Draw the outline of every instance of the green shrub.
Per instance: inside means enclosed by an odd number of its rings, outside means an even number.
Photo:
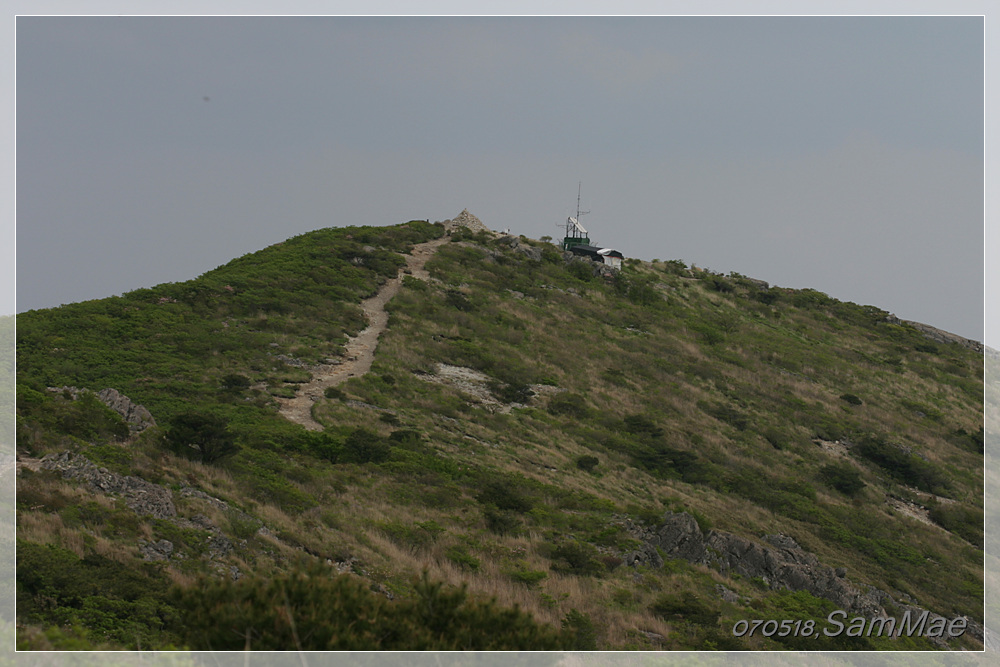
[[[461,651],[486,650],[553,650],[570,648],[573,639],[566,633],[538,623],[524,611],[502,608],[494,601],[471,600],[465,589],[447,589],[443,584],[431,582],[426,575],[413,584],[414,597],[392,601],[369,590],[365,584],[347,575],[333,575],[328,567],[316,564],[268,576],[243,578],[236,582],[212,576],[191,587],[175,589],[174,598],[185,619],[184,640],[193,650],[284,650],[296,649],[312,651],[437,650]]]
[[[784,450],[788,443],[789,439],[784,431],[776,427],[770,426],[762,434],[765,440],[777,450]]]
[[[263,524],[257,519],[234,509],[226,509],[225,514],[230,532],[236,539],[249,539],[254,537]]]
[[[582,651],[593,651],[597,649],[597,635],[595,627],[589,616],[572,608],[563,619],[561,623],[563,630],[569,634],[572,639],[571,650]]]
[[[860,398],[853,394],[845,393],[840,396],[840,399],[852,405],[860,405],[864,402]]]
[[[249,388],[252,384],[250,379],[244,375],[235,373],[224,375],[221,381],[221,387],[225,390],[237,391]]]
[[[520,531],[521,525],[521,521],[515,513],[510,511],[500,510],[489,506],[484,509],[484,517],[487,529],[491,532],[500,535],[517,535]]]
[[[890,443],[881,435],[865,436],[850,452],[854,455],[864,458],[878,465],[899,480],[924,491],[941,495],[948,492],[950,485],[947,479],[938,468],[896,445]]]
[[[960,536],[981,550],[984,544],[983,520],[984,516],[982,510],[961,505],[957,503],[951,504],[940,503],[930,509],[929,516],[931,520],[947,530]]]
[[[474,306],[467,297],[463,293],[456,290],[450,290],[446,293],[445,300],[446,304],[462,312],[470,312],[474,310]]]
[[[985,451],[984,444],[985,440],[984,427],[980,425],[978,431],[974,433],[969,433],[963,428],[959,428],[951,434],[951,441],[966,450],[982,455]]]
[[[553,562],[552,569],[557,572],[568,573],[584,576],[593,576],[598,575],[606,570],[606,566],[599,558],[599,553],[595,547],[587,543],[574,540],[566,540],[556,545],[551,554]]]
[[[333,386],[328,386],[324,391],[324,396],[327,398],[337,400],[343,400],[347,397],[342,390],[337,387]]]
[[[139,563],[122,564],[95,554],[80,558],[71,552],[57,547],[17,540],[17,598],[19,622],[42,625],[75,626],[86,640],[95,643],[112,643],[121,647],[146,649],[165,647],[178,642],[170,627],[177,621],[177,612],[167,599],[168,579],[153,564]]]
[[[731,281],[720,275],[712,274],[706,272],[702,274],[702,279],[712,290],[722,293],[732,293],[734,290],[734,286]]]
[[[665,595],[658,598],[650,607],[651,612],[669,621],[681,621],[700,626],[717,626],[721,614],[701,600],[697,595],[690,591],[686,591],[678,595]]]
[[[378,463],[388,460],[391,453],[391,447],[385,440],[376,433],[363,428],[356,428],[346,439],[338,462],[357,463]]]
[[[515,582],[523,584],[529,588],[533,587],[543,580],[548,576],[546,572],[526,569],[519,569],[507,574]]]
[[[534,394],[534,393],[527,384],[510,384],[491,380],[486,384],[489,390],[500,401],[506,403],[527,403]]]
[[[481,563],[479,559],[469,554],[466,547],[459,545],[454,545],[445,552],[445,557],[450,561],[463,569],[474,572],[479,570]]]
[[[420,432],[410,429],[399,429],[393,431],[389,437],[390,442],[394,443],[394,446],[416,451],[423,449],[423,437]]]
[[[64,434],[88,441],[103,439],[126,439],[130,433],[128,427],[120,415],[112,410],[99,400],[95,394],[86,390],[80,392],[75,400],[67,391],[65,396],[57,397],[29,390],[31,394],[23,399],[18,395],[18,408],[22,415],[29,416],[43,426]]]
[[[592,472],[595,467],[597,467],[600,462],[596,456],[584,455],[576,458],[576,465],[578,468],[587,472]]]
[[[858,471],[851,466],[844,464],[828,464],[819,469],[819,477],[824,483],[846,495],[853,496],[858,494],[865,486]]]
[[[476,497],[477,501],[485,505],[491,505],[500,510],[508,510],[522,514],[531,510],[534,503],[513,480],[502,477],[492,477],[483,481],[481,490]]]
[[[409,548],[425,548],[438,539],[438,537],[446,530],[434,521],[416,522],[410,525],[397,522],[386,522],[378,523],[377,527],[385,533],[393,541],[401,546]]]
[[[590,282],[595,279],[593,262],[588,261],[572,261],[567,265],[567,270],[572,277],[584,282]]]
[[[591,410],[587,407],[585,399],[580,395],[569,392],[561,392],[551,398],[548,404],[547,409],[551,414],[559,416],[566,416],[578,419],[585,419],[591,414]]]
[[[628,433],[642,436],[650,438],[658,438],[664,435],[664,430],[647,417],[641,414],[627,415],[623,420],[623,429]]]
[[[235,442],[235,437],[228,429],[228,425],[225,419],[217,415],[194,412],[186,412],[173,418],[165,436],[166,441],[171,449],[180,455],[198,459],[205,464],[215,463],[233,455],[241,449]]]
[[[128,474],[132,472],[132,464],[133,456],[131,450],[118,444],[108,444],[94,445],[87,448],[82,452],[85,457],[97,465],[122,474]]]

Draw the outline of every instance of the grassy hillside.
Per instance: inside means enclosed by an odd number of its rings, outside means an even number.
[[[683,649],[801,648],[793,638],[732,637],[736,619],[822,619],[832,609],[830,601],[672,558],[660,568],[623,562],[641,546],[626,521],[655,527],[665,512],[687,511],[700,525],[758,541],[764,534],[785,534],[859,586],[872,586],[945,616],[983,620],[983,355],[957,345],[936,343],[877,308],[840,302],[814,290],[770,288],[742,276],[699,271],[679,261],[629,261],[613,278],[596,277],[589,262],[568,262],[552,244],[458,231],[427,265],[429,282],[405,276],[369,373],[331,389],[312,409],[325,431],[309,432],[279,415],[276,397],[289,396],[366,324],[358,304],[404,264],[400,252],[443,233],[442,226],[413,222],[395,227],[323,229],[243,257],[194,280],[18,316],[17,448],[25,462],[69,450],[120,476],[132,475],[169,490],[177,516],[153,519],[83,481],[33,463],[18,476],[19,641],[24,648],[172,646],[250,648],[347,647],[337,618],[372,618],[364,647]],[[149,409],[158,424],[137,434],[96,398],[46,389],[65,386],[97,391],[111,386]],[[805,648],[934,648],[927,639],[838,638],[812,640]],[[284,604],[305,624],[320,616],[308,639],[273,613]],[[203,631],[208,617],[253,630],[247,636]],[[375,618],[416,618],[388,634]],[[162,539],[172,546],[164,560],[143,561]],[[978,646],[964,636],[952,648]]]

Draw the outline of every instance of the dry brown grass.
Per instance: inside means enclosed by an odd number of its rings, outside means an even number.
[[[87,554],[86,540],[80,530],[66,526],[58,514],[45,514],[38,512],[24,512],[19,516],[17,529],[18,537],[25,540],[41,544],[50,544],[70,550],[81,558]]]

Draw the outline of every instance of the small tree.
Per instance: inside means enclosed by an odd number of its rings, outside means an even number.
[[[190,412],[179,415],[172,419],[165,438],[171,449],[180,454],[193,458],[198,458],[205,464],[215,463],[236,453],[240,448],[235,442],[235,436],[229,432],[225,419],[216,415]]]
[[[580,612],[574,608],[564,617],[561,624],[563,630],[570,638],[572,642],[572,649],[580,651],[592,651],[597,649],[597,633],[592,620],[588,615]]]
[[[221,388],[228,391],[241,391],[249,388],[252,383],[249,377],[235,373],[224,375],[221,381]]]
[[[342,458],[343,462],[362,463],[380,463],[389,459],[391,451],[390,445],[376,433],[363,428],[356,428],[348,437],[343,448]]]
[[[819,472],[820,479],[829,486],[837,490],[846,495],[853,496],[859,493],[866,486],[860,475],[853,467],[842,464],[829,464],[822,467]]]

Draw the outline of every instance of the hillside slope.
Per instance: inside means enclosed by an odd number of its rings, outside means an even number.
[[[621,272],[607,272],[538,241],[416,221],[395,227],[326,229],[290,239],[189,281],[18,316],[18,550],[19,641],[24,648],[172,646],[291,649],[345,647],[337,612],[315,610],[332,596],[385,618],[421,601],[467,621],[442,624],[432,613],[393,635],[373,629],[364,648],[420,648],[835,649],[980,647],[983,602],[983,355],[958,344],[936,341],[877,308],[840,302],[816,291],[774,288],[748,278],[696,270],[678,262],[627,260]],[[818,628],[837,607],[864,616],[926,610],[949,619],[967,616],[970,630],[949,642],[924,638],[732,636],[738,619],[810,620]],[[280,408],[323,372],[345,361],[345,345],[369,323],[358,305],[398,276],[412,247],[434,239],[443,241],[420,276],[403,274],[369,371],[313,393],[308,429],[284,417]],[[267,617],[279,592],[299,622],[284,634],[260,631],[286,622]],[[298,582],[326,580],[339,591],[319,603]],[[131,399],[111,410],[95,393],[108,387]],[[145,406],[151,419],[126,421],[130,404]],[[310,613],[325,619],[302,645]],[[258,600],[237,610],[233,599]],[[492,633],[499,644],[475,644]]]

